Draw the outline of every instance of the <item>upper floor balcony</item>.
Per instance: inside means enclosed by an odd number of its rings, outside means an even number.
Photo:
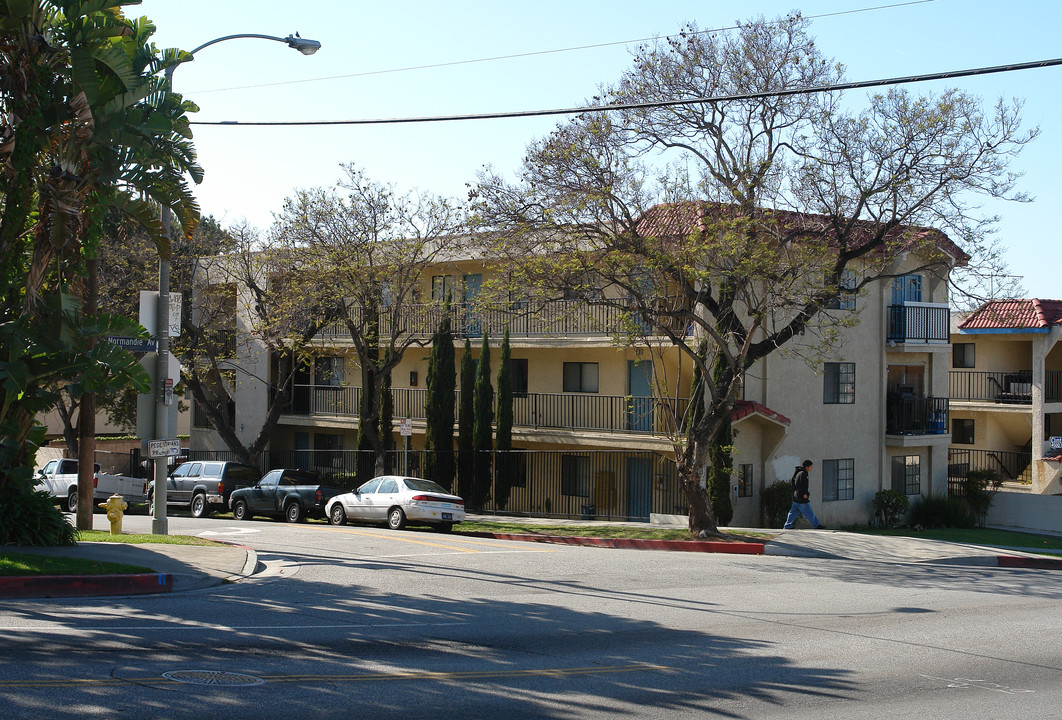
[[[527,301],[515,301],[504,307],[493,307],[481,304],[467,303],[454,305],[450,309],[451,331],[455,337],[480,337],[485,332],[492,337],[500,337],[508,329],[511,337],[534,338],[538,337],[593,336],[608,338],[639,321],[631,311],[621,307],[576,299],[552,301],[533,307]],[[395,323],[399,324],[396,335],[413,335],[419,337],[430,337],[437,329],[444,316],[445,309],[437,304],[409,305],[402,314],[395,314],[390,307],[381,307],[379,312],[380,334],[390,336]],[[319,336],[329,339],[339,339],[348,336],[345,321],[338,321],[323,328]],[[364,323],[364,309],[356,308],[351,311],[353,321],[358,324]],[[692,328],[687,328],[685,333],[692,334]]]
[[[891,344],[909,343],[946,345],[950,343],[950,322],[949,309],[946,304],[915,302],[908,301],[901,304],[888,305],[888,318],[887,341]]]
[[[541,429],[560,429],[580,431],[658,435],[668,434],[672,419],[683,416],[689,401],[685,399],[597,395],[589,393],[527,393],[514,396],[514,427]],[[287,414],[358,417],[361,398],[361,387],[296,385]],[[420,389],[392,389],[393,417],[424,421],[426,417],[425,406],[427,391]],[[456,396],[459,405],[461,393]]]
[[[952,400],[1006,404],[1030,405],[1032,401],[1033,376],[1031,371],[976,371],[954,370],[949,372],[949,393]],[[1062,402],[1062,371],[1045,371],[1044,402]]]
[[[887,399],[886,410],[886,434],[891,435],[945,435],[949,424],[949,398],[890,395]]]

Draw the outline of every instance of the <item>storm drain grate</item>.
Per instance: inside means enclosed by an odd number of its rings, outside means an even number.
[[[234,687],[258,685],[265,683],[263,679],[252,676],[231,672],[208,670],[184,670],[163,673],[164,678],[177,682],[199,685]]]

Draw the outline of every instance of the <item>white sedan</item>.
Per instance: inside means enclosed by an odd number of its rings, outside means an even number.
[[[352,492],[344,493],[331,498],[326,505],[326,514],[332,525],[344,525],[348,520],[362,522],[385,523],[392,529],[402,529],[407,524],[427,524],[442,532],[450,532],[454,523],[465,520],[464,501],[458,496],[451,494],[435,482],[419,478],[389,475],[373,478]]]

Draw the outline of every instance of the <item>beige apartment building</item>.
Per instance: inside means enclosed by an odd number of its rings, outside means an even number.
[[[967,468],[992,470],[1001,475],[1010,490],[1023,490],[1036,495],[1062,494],[1062,451],[1062,346],[1062,300],[1013,299],[989,301],[972,313],[953,316],[952,327],[953,358],[950,379],[952,445],[949,454],[954,474],[959,475]]]
[[[747,375],[743,398],[734,416],[733,526],[762,526],[761,499],[766,486],[788,479],[803,459],[813,460],[812,503],[820,519],[830,527],[870,521],[874,493],[891,487],[913,497],[947,492],[950,413],[948,387],[951,352],[946,278],[904,271],[918,265],[909,257],[892,271],[896,276],[843,299],[831,313],[855,314],[858,322],[844,331],[841,344],[824,359],[809,364],[810,332],[754,366]],[[613,340],[619,313],[578,299],[553,302],[533,313],[491,313],[476,305],[477,295],[494,270],[482,257],[448,262],[423,277],[422,297],[438,297],[444,287],[454,296],[453,323],[458,368],[467,335],[477,358],[483,333],[489,334],[495,375],[502,335],[509,328],[515,393],[513,443],[520,457],[506,492],[493,492],[486,511],[531,515],[649,520],[651,514],[680,515],[688,511],[674,469],[668,410],[686,404],[692,373],[664,338],[649,339],[648,348],[620,347]],[[298,371],[292,399],[270,441],[270,465],[292,464],[326,473],[351,471],[357,439],[360,373],[354,348],[339,324],[317,335],[313,361]],[[395,470],[417,474],[423,467],[426,382],[430,349],[426,344],[440,317],[438,303],[416,309],[425,346],[407,350],[392,377],[396,447],[403,449],[400,420],[411,420],[410,454],[396,453]],[[241,344],[232,368],[233,428],[246,442],[255,436],[268,407],[275,365],[254,339]],[[194,413],[191,441],[192,451],[225,451],[219,437]],[[234,320],[237,334],[251,326],[246,303],[240,302]]]

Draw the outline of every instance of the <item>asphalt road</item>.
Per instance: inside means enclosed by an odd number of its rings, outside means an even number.
[[[941,718],[1060,717],[1062,572],[797,558],[612,550],[465,538],[422,532],[174,517],[169,530],[241,542],[254,548],[264,569],[248,581],[176,595],[97,599],[8,601],[0,605],[0,717],[263,718],[359,717],[594,718],[636,717],[817,718]],[[137,532],[150,518],[126,517],[126,530]]]

